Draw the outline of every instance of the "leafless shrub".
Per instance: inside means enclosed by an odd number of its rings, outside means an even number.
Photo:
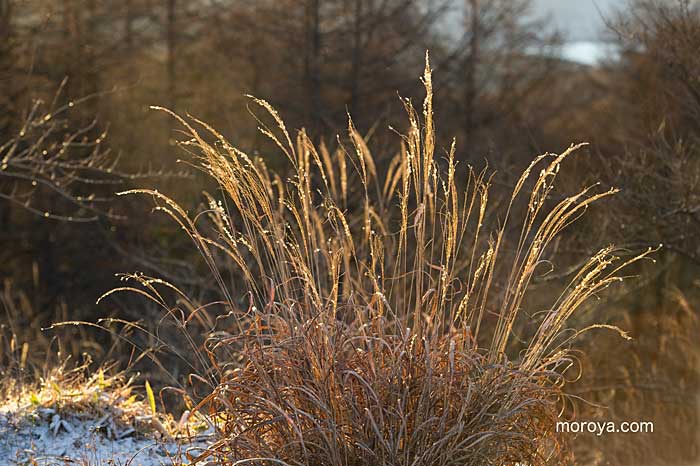
[[[112,200],[115,187],[132,180],[151,177],[184,176],[184,173],[167,172],[147,167],[137,173],[129,173],[119,170],[119,157],[103,146],[108,131],[99,129],[96,119],[82,126],[71,120],[71,110],[93,96],[59,105],[62,86],[49,104],[39,100],[34,102],[17,134],[0,145],[0,200],[8,201],[34,214],[53,219],[75,222],[87,222],[96,220],[100,216],[119,218],[108,203]]]

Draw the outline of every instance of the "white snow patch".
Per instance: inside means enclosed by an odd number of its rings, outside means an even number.
[[[213,434],[205,433],[191,439],[167,440],[158,440],[157,433],[150,437],[135,431],[131,432],[125,431],[111,439],[96,428],[99,420],[88,420],[77,418],[57,419],[55,414],[37,412],[29,415],[6,411],[0,413],[0,465],[35,465],[39,466],[56,465],[73,465],[150,466],[191,464],[187,458],[186,451],[196,457],[205,447]]]

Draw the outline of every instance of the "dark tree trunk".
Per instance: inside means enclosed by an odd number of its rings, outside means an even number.
[[[176,10],[177,4],[176,0],[167,0],[167,29],[166,33],[167,49],[167,97],[169,102],[169,106],[172,111],[176,111],[177,99],[176,94],[177,90],[176,85],[176,22]]]
[[[306,19],[307,39],[307,48],[305,56],[305,78],[310,106],[310,114],[308,120],[312,135],[315,140],[323,124],[321,96],[321,27],[320,0],[308,0],[307,5]]]
[[[466,21],[471,33],[469,43],[469,49],[465,69],[464,112],[463,120],[465,137],[467,146],[473,143],[473,137],[475,129],[475,122],[477,87],[477,70],[479,58],[480,36],[480,10],[479,0],[467,0],[467,14]]]
[[[359,100],[360,84],[362,61],[362,26],[363,4],[364,0],[354,0],[353,25],[353,41],[351,61],[351,78],[350,89],[349,110],[352,117],[357,117]]]

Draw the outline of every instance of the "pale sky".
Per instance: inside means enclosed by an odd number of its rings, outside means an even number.
[[[571,60],[591,64],[595,64],[615,50],[599,42],[605,31],[604,17],[609,17],[624,9],[629,0],[533,0],[533,13],[537,15],[549,15],[553,22],[553,26],[563,34],[564,39],[568,41],[562,48],[562,55]]]
[[[595,64],[616,52],[615,47],[601,42],[606,30],[604,17],[614,17],[616,13],[624,10],[631,0],[532,0],[531,14],[537,17],[545,17],[550,19],[552,28],[558,30],[566,41],[561,50],[561,55],[570,60],[590,64]],[[464,4],[464,0],[451,0],[455,8],[454,23],[453,25],[457,25],[461,19],[459,15],[460,9]]]
[[[557,28],[564,33],[566,38],[572,41],[596,41],[605,26],[600,14],[609,15],[624,8],[629,0],[533,0],[533,13],[538,14],[550,14]]]

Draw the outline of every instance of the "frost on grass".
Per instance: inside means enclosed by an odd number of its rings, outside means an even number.
[[[33,465],[71,464],[90,465],[112,464],[117,465],[135,465],[187,464],[189,455],[206,446],[207,425],[195,418],[176,423],[171,416],[154,411],[143,390],[122,374],[107,376],[101,369],[89,376],[84,368],[68,371],[58,368],[51,371],[37,386],[16,386],[6,392],[0,405],[0,456],[2,464]]]

